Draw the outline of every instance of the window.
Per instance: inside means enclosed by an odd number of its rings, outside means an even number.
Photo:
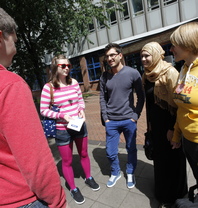
[[[144,10],[143,12],[143,5],[142,0],[132,0],[133,11],[133,15],[135,16],[143,14]]]
[[[73,68],[71,70],[71,77],[75,79],[80,83],[83,83],[83,80],[80,65],[79,67]]]
[[[83,83],[82,72],[81,74],[81,69],[80,65],[79,60],[78,58],[74,58],[71,62],[72,64],[72,68],[70,74],[72,78],[76,79],[79,83]]]
[[[97,27],[98,29],[102,29],[106,27],[105,26],[103,22],[101,21],[103,20],[97,19]]]
[[[148,6],[148,11],[149,11],[159,8],[159,4],[158,0],[147,0]]]
[[[97,21],[98,29],[102,29],[106,27],[105,26],[102,21],[97,19]]]
[[[91,23],[88,25],[89,31],[91,33],[95,31],[94,25],[95,24]]]
[[[176,0],[163,0],[165,6],[166,5],[173,3],[178,1]]]
[[[88,70],[89,76],[89,80],[91,81],[95,81],[100,79],[101,73],[100,63],[98,57],[86,57]]]
[[[107,6],[108,9],[111,9],[111,11],[109,15],[108,13],[109,25],[113,25],[117,23],[116,12],[115,11],[115,7],[114,3],[108,3]]]
[[[125,57],[126,65],[131,66],[133,68],[138,70],[141,75],[142,75],[144,71],[142,65],[141,60],[140,53],[134,53],[132,54],[131,54]]]
[[[121,21],[129,19],[129,15],[128,4],[127,0],[117,0],[122,4],[123,8],[123,11],[120,11],[120,17]]]

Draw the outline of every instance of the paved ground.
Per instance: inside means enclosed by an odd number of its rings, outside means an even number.
[[[86,107],[85,111],[86,117],[86,122],[88,130],[90,143],[92,142],[96,144],[96,143],[101,144],[99,143],[104,144],[105,138],[105,129],[101,124],[100,115],[99,96],[99,92],[97,91],[93,91],[95,92],[89,93],[92,95],[85,99],[85,103]],[[142,146],[144,142],[144,134],[146,130],[146,121],[145,114],[146,112],[144,107],[141,115],[138,121],[137,128],[137,141],[138,147],[142,147]],[[125,141],[123,135],[121,135],[120,141],[122,146]]]
[[[72,199],[65,183],[65,179],[63,178],[61,166],[61,159],[60,157],[53,139],[49,140],[49,144],[56,162],[61,177],[61,181],[66,193],[70,208],[75,208],[79,207],[84,208],[157,208],[159,205],[154,196],[154,191],[153,168],[152,161],[147,160],[144,154],[143,148],[144,132],[146,131],[145,118],[145,108],[143,111],[138,123],[137,141],[138,153],[138,165],[135,173],[136,177],[136,187],[129,190],[126,186],[125,170],[126,158],[126,151],[124,147],[124,140],[122,135],[119,151],[119,154],[122,176],[120,180],[118,180],[115,186],[111,188],[106,188],[106,183],[108,180],[110,171],[108,162],[105,151],[105,133],[104,128],[101,124],[100,119],[99,96],[99,92],[92,92],[93,95],[85,99],[86,105],[86,119],[89,135],[89,152],[91,163],[92,175],[99,184],[101,188],[98,192],[93,192],[90,188],[86,186],[83,179],[84,175],[79,162],[79,158],[76,150],[74,147],[73,164],[75,176],[76,186],[79,187],[86,200],[84,204],[78,206]],[[189,186],[196,184],[191,171],[188,165],[187,169],[188,175]]]

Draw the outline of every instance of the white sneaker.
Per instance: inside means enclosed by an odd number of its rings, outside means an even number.
[[[134,187],[135,187],[136,182],[135,179],[135,175],[133,174],[127,174],[127,187],[130,189]]]
[[[117,175],[111,175],[111,176],[108,182],[107,183],[107,187],[112,187],[116,184],[117,180],[119,180],[121,178],[121,174],[120,173]]]

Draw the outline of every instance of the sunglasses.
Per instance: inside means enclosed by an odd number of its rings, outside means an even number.
[[[57,66],[59,66],[63,69],[67,68],[66,67],[70,68],[71,66],[71,64],[57,64]]]

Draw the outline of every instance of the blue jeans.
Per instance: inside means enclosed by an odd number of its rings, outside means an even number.
[[[20,208],[48,208],[47,204],[45,202],[38,200],[35,201],[29,204],[23,206],[17,207]]]
[[[106,148],[107,158],[109,159],[111,167],[111,174],[114,175],[118,175],[120,170],[119,160],[118,155],[118,151],[120,136],[121,132],[122,134],[123,132],[126,143],[126,149],[128,154],[127,156],[126,173],[129,174],[133,174],[135,170],[137,163],[137,155],[136,140],[136,136],[137,124],[130,119],[126,119],[128,120],[123,120],[119,121],[111,120],[109,122],[105,123],[106,131]]]

